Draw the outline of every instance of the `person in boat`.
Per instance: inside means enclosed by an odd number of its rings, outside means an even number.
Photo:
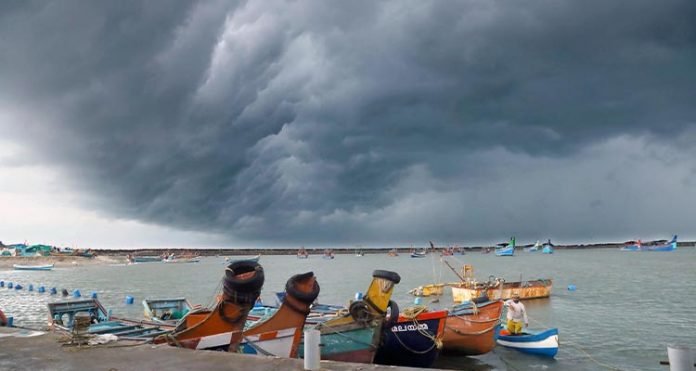
[[[522,329],[528,327],[528,319],[526,309],[523,303],[520,302],[520,297],[518,293],[513,293],[512,297],[504,303],[507,308],[507,329],[510,334],[515,335],[522,333]]]

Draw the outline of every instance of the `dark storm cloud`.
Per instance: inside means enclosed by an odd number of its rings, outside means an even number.
[[[495,148],[539,160],[520,163],[529,170],[548,158],[570,159],[548,165],[567,167],[588,147],[613,137],[657,138],[667,142],[694,126],[696,73],[696,4],[689,1],[560,2],[548,1],[520,2],[472,1],[448,2],[170,2],[166,4],[134,2],[4,2],[0,3],[0,108],[15,118],[2,130],[15,140],[34,147],[36,159],[63,167],[77,186],[89,192],[91,205],[108,214],[187,229],[220,232],[251,241],[295,243],[428,240],[427,233],[454,241],[464,235],[485,239],[518,227],[519,232],[542,233],[544,228],[524,218],[521,210],[509,209],[496,214],[497,203],[536,195],[538,202],[519,206],[530,207],[549,202],[532,185],[494,191],[485,181],[505,178],[499,171],[510,159]],[[599,209],[608,203],[590,195],[569,194],[570,199]],[[519,167],[508,170],[524,176]],[[633,233],[629,224],[622,231]]]

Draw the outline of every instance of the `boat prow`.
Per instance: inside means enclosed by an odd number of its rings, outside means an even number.
[[[546,357],[553,358],[557,354],[559,345],[559,335],[557,327],[541,331],[531,331],[518,335],[511,335],[505,330],[501,330],[497,339],[498,344],[506,347],[515,349],[521,352]]]

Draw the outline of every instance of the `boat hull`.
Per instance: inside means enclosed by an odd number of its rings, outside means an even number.
[[[521,299],[545,298],[550,296],[552,289],[552,280],[548,279],[541,279],[532,281],[518,282],[507,282],[501,283],[502,287],[480,287],[472,288],[451,286],[453,301],[456,303],[460,303],[473,300],[482,296],[486,296],[492,300],[503,300],[510,299],[513,293],[519,294]]]
[[[495,255],[498,256],[514,256],[514,250],[515,249],[512,247],[507,248],[495,249]]]
[[[558,333],[558,329],[554,328],[540,332],[513,336],[498,334],[497,342],[499,345],[514,349],[524,353],[553,358],[557,354],[559,344]]]
[[[375,363],[387,365],[418,367],[426,368],[432,366],[440,352],[435,339],[440,339],[444,332],[444,328],[448,312],[444,311],[421,313],[414,319],[409,319],[401,316],[395,325],[384,330],[382,343],[375,357]]]
[[[470,356],[484,354],[489,352],[495,347],[496,343],[495,337],[497,328],[499,324],[503,306],[503,302],[499,300],[497,301],[489,301],[478,304],[474,307],[471,303],[453,308],[446,321],[443,339],[443,352],[453,353]]]
[[[47,265],[38,265],[34,266],[24,265],[14,264],[13,267],[16,270],[40,271],[48,271],[53,270],[54,266],[53,264]]]
[[[380,326],[356,326],[351,328],[322,329],[321,334],[321,359],[346,362],[363,363],[373,363],[375,355],[375,350],[380,338]],[[303,343],[297,353],[303,358],[304,352]]]

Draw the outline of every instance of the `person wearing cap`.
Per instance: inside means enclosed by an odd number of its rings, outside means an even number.
[[[522,333],[523,326],[526,327],[528,326],[528,320],[526,310],[524,304],[520,302],[520,297],[518,293],[513,293],[511,299],[506,301],[505,305],[507,308],[507,329],[509,333],[514,335]]]

